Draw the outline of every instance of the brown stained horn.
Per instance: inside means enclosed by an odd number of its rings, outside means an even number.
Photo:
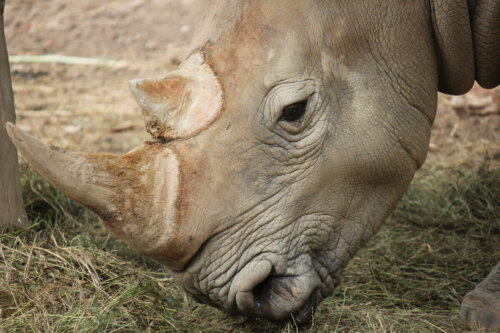
[[[147,255],[173,269],[180,269],[184,264],[180,262],[172,262],[168,255],[169,246],[177,229],[176,210],[179,182],[179,163],[174,153],[159,143],[148,143],[122,156],[107,154],[94,154],[74,153],[52,146],[48,146],[24,132],[11,123],[7,123],[7,132],[13,143],[28,161],[57,188],[76,201],[88,207],[101,218],[106,228],[139,252]]]

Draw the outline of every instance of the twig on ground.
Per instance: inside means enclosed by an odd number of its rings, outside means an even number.
[[[124,67],[128,65],[128,62],[123,60],[115,60],[96,58],[83,57],[69,56],[54,54],[50,54],[46,55],[13,55],[9,56],[9,63],[56,63],[60,64],[81,65],[97,66],[108,67]]]

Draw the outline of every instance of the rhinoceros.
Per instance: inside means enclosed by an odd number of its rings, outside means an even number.
[[[106,228],[136,250],[160,262],[179,285],[196,300],[230,312],[278,320],[294,317],[297,322],[307,322],[319,302],[339,284],[342,271],[357,251],[377,232],[426,158],[439,91],[450,94],[464,94],[476,82],[490,89],[500,84],[500,0],[417,0],[403,1],[371,0],[221,0],[211,5],[192,43],[192,51],[177,70],[160,78],[132,80],[129,86],[143,113],[150,141],[124,155],[74,153],[44,144],[9,124],[9,136],[26,159],[56,187],[97,214]],[[489,325],[500,325],[499,281],[500,273],[498,266],[484,283],[466,297],[462,310],[470,320]]]

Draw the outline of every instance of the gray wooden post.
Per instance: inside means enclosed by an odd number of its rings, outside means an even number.
[[[15,114],[13,94],[10,73],[10,69],[4,31],[4,19],[3,14],[5,6],[5,0],[0,0],[0,8],[1,12],[0,17],[0,231],[9,228],[21,227],[26,225],[27,221],[22,195],[18,165],[18,160],[17,151],[9,139],[6,132],[5,125],[6,121],[15,122]]]

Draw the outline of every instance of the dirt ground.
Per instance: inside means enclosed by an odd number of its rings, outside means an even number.
[[[193,24],[200,15],[200,1],[188,0],[122,0],[106,1],[90,0],[80,1],[58,0],[16,0],[7,2],[5,17],[7,42],[10,55],[35,55],[52,54],[120,60],[126,62],[125,66],[112,67],[79,65],[11,63],[12,78],[15,96],[18,125],[47,142],[80,151],[92,151],[123,152],[140,143],[146,136],[139,110],[128,89],[128,81],[134,78],[163,76],[175,67],[183,57],[191,38]]]

